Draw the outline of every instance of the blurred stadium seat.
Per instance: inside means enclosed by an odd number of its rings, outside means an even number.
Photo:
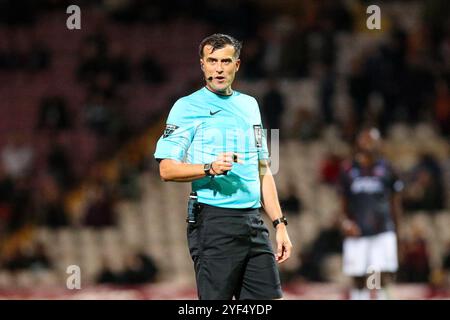
[[[156,140],[162,132],[164,121],[173,102],[202,85],[198,62],[197,44],[207,35],[218,30],[233,31],[244,40],[242,66],[236,84],[238,90],[255,96],[261,104],[268,89],[268,79],[275,79],[285,103],[281,126],[280,167],[275,177],[281,199],[288,194],[293,183],[302,208],[289,218],[289,227],[296,254],[281,271],[295,275],[285,288],[288,298],[345,299],[344,290],[348,280],[341,273],[342,256],[330,253],[321,266],[326,284],[310,284],[295,273],[302,264],[301,254],[308,250],[323,230],[333,226],[340,209],[335,185],[322,181],[320,166],[329,153],[345,158],[351,154],[351,139],[362,123],[355,123],[357,115],[355,98],[350,79],[358,62],[367,71],[373,88],[368,93],[364,112],[365,122],[386,129],[384,151],[408,186],[413,185],[415,172],[423,154],[431,154],[442,170],[445,206],[434,210],[417,209],[406,212],[399,233],[406,240],[424,237],[428,251],[431,270],[440,270],[450,242],[450,150],[448,126],[437,120],[435,83],[442,78],[449,84],[448,57],[438,55],[448,49],[448,37],[442,30],[443,21],[436,21],[436,43],[426,42],[424,27],[428,22],[423,15],[426,7],[418,2],[383,1],[384,29],[378,32],[368,32],[365,28],[364,1],[336,1],[336,8],[325,2],[312,9],[302,0],[281,4],[275,1],[264,1],[259,4],[260,17],[250,31],[233,23],[220,25],[204,11],[193,16],[179,12],[174,16],[161,17],[136,13],[141,18],[131,23],[119,22],[100,5],[85,4],[82,9],[82,30],[70,31],[65,28],[65,8],[36,12],[37,20],[33,26],[10,26],[5,20],[0,23],[0,151],[11,143],[11,137],[20,132],[33,151],[33,165],[25,180],[13,181],[13,196],[0,200],[0,298],[21,297],[61,297],[58,290],[65,287],[68,265],[80,265],[86,292],[75,297],[121,297],[114,287],[96,287],[97,277],[106,264],[117,274],[124,270],[128,256],[134,252],[143,252],[154,259],[159,271],[156,284],[145,284],[137,291],[122,291],[123,298],[174,298],[195,297],[193,265],[186,244],[186,197],[190,189],[188,184],[162,183],[159,177],[157,164],[152,156]],[[37,128],[42,101],[49,96],[60,96],[64,98],[71,125],[66,128]],[[44,245],[52,266],[36,272],[32,267],[10,270],[8,264],[16,252],[30,243]],[[110,89],[96,72],[113,72],[103,65],[115,43],[122,47],[130,76],[128,80],[113,82]],[[95,100],[108,109],[107,132],[100,133],[87,125],[86,114],[90,97],[105,94],[104,100]],[[401,70],[404,81],[414,76],[415,65],[423,72],[417,77],[418,87],[398,89],[401,93],[383,92],[392,70]],[[80,79],[79,72],[84,61],[86,43],[93,43],[101,53],[103,40],[107,47],[88,78]],[[255,64],[263,76],[252,78],[247,68],[246,44],[262,36],[264,45]],[[397,296],[404,298],[427,298],[429,281],[420,285],[400,283],[396,290]],[[164,78],[152,83],[144,81],[141,61],[147,53],[163,71]],[[38,70],[26,69],[27,57],[36,51],[35,40],[49,53],[49,65]],[[334,113],[331,123],[327,123],[323,111],[328,78],[333,79],[330,101]],[[91,225],[85,219],[88,212],[111,213],[110,220]],[[67,222],[54,225],[47,222],[55,211],[67,216]],[[65,156],[59,153],[51,159],[51,152],[59,142],[68,150]],[[14,289],[44,289],[41,293],[20,294]],[[349,21],[340,21],[335,9],[347,12]],[[276,72],[267,71],[261,61],[272,61]],[[0,172],[2,187],[10,181],[2,168]],[[412,100],[421,100],[420,111],[415,110]],[[397,95],[395,105],[390,105],[389,94]],[[330,54],[324,48],[332,42],[335,48]],[[402,39],[409,43],[401,53]],[[370,70],[381,70],[379,79]],[[70,178],[70,186],[63,178],[66,173]],[[321,9],[331,14],[319,15]],[[327,31],[327,21],[334,28]],[[23,201],[21,191],[29,196]],[[52,190],[54,183],[59,192]]]

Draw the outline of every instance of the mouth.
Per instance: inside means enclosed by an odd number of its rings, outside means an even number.
[[[216,76],[215,79],[219,81],[220,82],[221,82],[225,81],[225,77],[223,76]]]

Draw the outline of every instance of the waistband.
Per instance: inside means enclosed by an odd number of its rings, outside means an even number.
[[[220,214],[260,214],[259,208],[224,208],[210,205],[203,203],[199,203],[201,207],[202,210],[207,209],[209,213],[210,212]]]

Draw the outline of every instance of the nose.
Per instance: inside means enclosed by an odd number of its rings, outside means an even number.
[[[223,72],[223,68],[221,63],[218,63],[216,68],[216,72],[220,74]]]

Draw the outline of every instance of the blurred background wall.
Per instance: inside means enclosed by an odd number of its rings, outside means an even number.
[[[255,96],[259,101],[265,127],[271,129],[280,128],[280,168],[276,178],[283,208],[290,221],[290,234],[295,248],[294,257],[281,267],[285,288],[294,299],[311,283],[335,285],[338,298],[348,281],[341,273],[341,236],[337,228],[338,206],[336,185],[340,162],[351,154],[353,138],[358,129],[368,124],[379,127],[385,139],[384,151],[406,184],[403,203],[405,212],[401,228],[401,264],[397,279],[398,284],[419,284],[424,296],[448,295],[450,262],[450,163],[449,148],[450,126],[450,23],[448,2],[443,0],[420,1],[306,0],[152,1],[132,0],[74,1],[55,0],[31,1],[0,0],[0,296],[8,297],[36,291],[46,294],[65,289],[68,265],[81,266],[83,287],[94,288],[146,285],[186,289],[195,296],[193,267],[186,247],[184,214],[189,184],[162,183],[152,155],[169,110],[176,99],[203,86],[197,46],[204,37],[217,32],[228,33],[243,41],[242,66],[233,88]],[[381,7],[381,30],[368,30],[366,9],[372,3]],[[66,8],[75,3],[81,8],[81,30],[68,30]],[[143,296],[153,298],[154,289]],[[315,294],[318,299],[330,296]]]

